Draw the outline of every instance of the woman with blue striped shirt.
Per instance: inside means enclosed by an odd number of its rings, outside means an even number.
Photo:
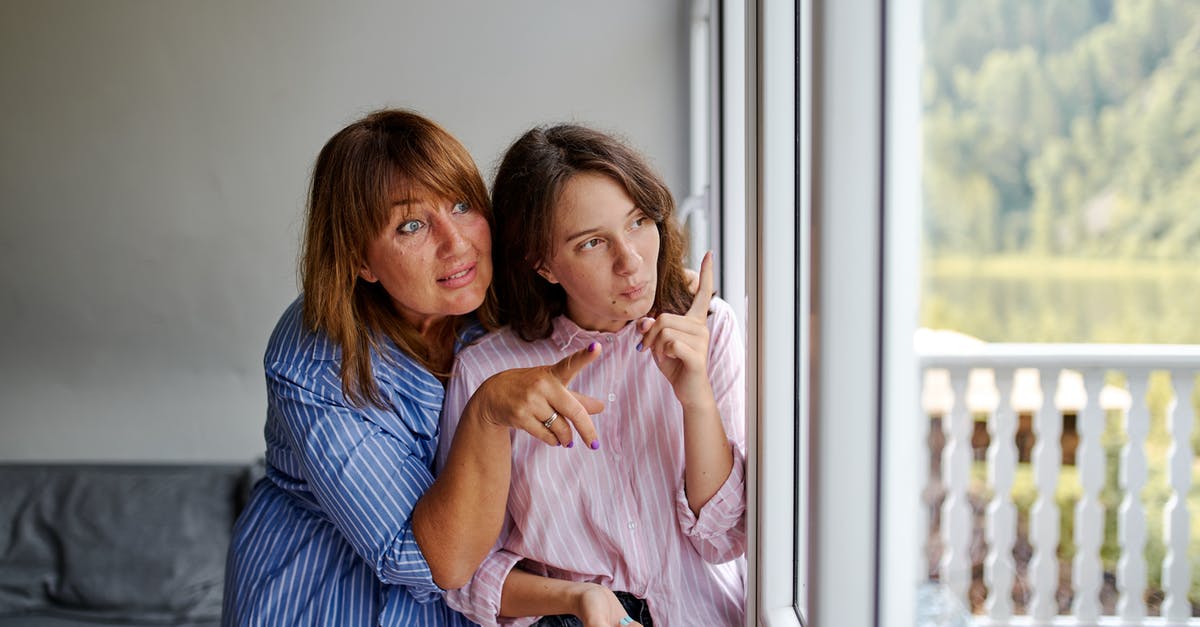
[[[541,424],[553,407],[589,441],[597,436],[588,414],[600,411],[600,402],[568,391],[565,384],[600,352],[582,349],[551,366],[505,371],[486,382],[463,410],[447,461],[437,477],[432,474],[446,379],[456,350],[477,337],[496,317],[480,307],[492,281],[491,216],[485,186],[467,150],[440,126],[412,112],[384,109],[351,124],[328,141],[315,163],[309,197],[301,267],[303,294],[283,312],[263,357],[269,399],[265,431],[267,472],[238,521],[227,562],[224,625],[375,625],[436,626],[471,624],[443,604],[442,591],[464,585],[494,543],[502,525],[509,488],[512,428],[522,429],[551,445],[560,443]]]

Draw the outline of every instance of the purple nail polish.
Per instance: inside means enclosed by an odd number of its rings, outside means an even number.
[[[593,342],[588,345],[588,352],[594,352],[599,344],[597,342]]]
[[[589,445],[592,450],[597,450],[600,448],[600,444],[598,440],[593,440]]]
[[[574,444],[574,440],[570,441],[566,444],[566,448],[573,448]]]
[[[636,351],[639,352],[641,352],[643,348],[643,343],[641,342],[639,342],[636,347]]]

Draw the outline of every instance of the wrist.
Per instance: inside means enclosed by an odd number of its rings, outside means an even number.
[[[587,598],[589,594],[604,593],[608,590],[598,584],[583,582],[579,582],[570,587],[571,608],[572,607],[571,613],[577,617],[582,617],[586,614],[587,602]]]
[[[716,411],[717,405],[710,383],[706,377],[694,382],[687,382],[675,388],[676,397],[684,412],[685,416],[693,412],[702,411]]]
[[[460,424],[469,424],[492,437],[502,434],[506,435],[510,432],[511,428],[495,416],[485,399],[477,393],[468,404],[464,411]]]

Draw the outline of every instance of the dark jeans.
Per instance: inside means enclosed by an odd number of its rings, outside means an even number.
[[[629,616],[646,627],[653,627],[653,621],[645,601],[625,592],[616,591],[615,595],[624,607]],[[545,616],[535,623],[533,627],[582,627],[582,621],[572,615],[556,615],[554,616]]]

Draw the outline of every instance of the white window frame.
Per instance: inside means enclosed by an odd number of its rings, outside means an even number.
[[[927,579],[922,555],[927,521],[921,504],[928,460],[919,395],[920,372],[913,340],[919,321],[921,218],[922,117],[920,91],[923,61],[921,55],[923,1],[919,0],[885,0],[883,32],[883,119],[884,167],[882,279],[882,401],[880,413],[881,463],[879,598],[880,618],[876,623],[888,627],[915,624],[917,614],[916,591]]]
[[[745,249],[746,236],[745,153],[746,148],[745,87],[745,0],[691,0],[689,32],[689,172],[688,195],[681,201],[679,212],[689,238],[688,267],[698,268],[705,251],[714,250],[716,262],[715,288],[732,306],[739,321],[745,330],[747,303]]]
[[[805,135],[798,126],[797,104],[797,14],[791,1],[746,0],[746,165],[748,333],[748,440],[753,444],[748,457],[750,554],[750,616],[768,627],[800,625],[807,609],[808,577],[807,511],[808,495],[807,468],[799,462],[799,451],[807,449],[807,365],[799,339],[807,335],[808,281],[802,269],[810,267],[808,243],[797,234],[808,229],[808,204],[797,192],[798,158]]]
[[[915,593],[921,581],[919,492],[923,480],[920,431],[911,421],[917,408],[916,363],[911,341],[916,327],[919,232],[919,154],[920,3],[916,0],[727,0],[720,3],[722,71],[720,181],[726,264],[736,246],[727,244],[741,220],[728,209],[744,198],[748,355],[750,590],[746,625],[911,625],[916,616]]]

